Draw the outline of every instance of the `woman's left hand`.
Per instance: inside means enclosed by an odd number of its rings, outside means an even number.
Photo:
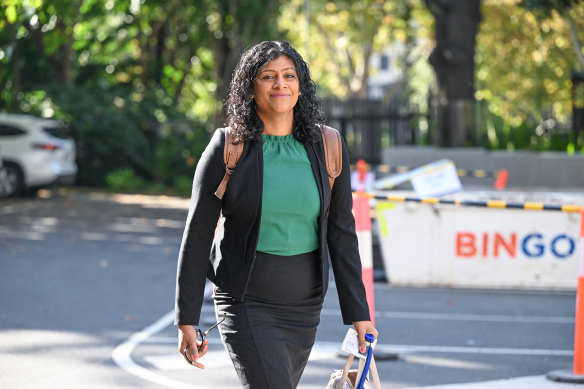
[[[354,327],[358,335],[359,346],[359,350],[361,353],[365,353],[366,347],[365,334],[372,334],[376,340],[378,336],[378,332],[371,322],[372,321],[357,321],[353,323]]]

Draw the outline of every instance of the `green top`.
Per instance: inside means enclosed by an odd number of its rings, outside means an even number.
[[[318,188],[306,150],[303,144],[296,140],[293,135],[279,136],[262,134],[263,144],[263,161],[264,167],[262,208],[260,230],[257,251],[286,256],[295,255],[313,251],[318,248],[318,219],[320,212],[320,197]]]

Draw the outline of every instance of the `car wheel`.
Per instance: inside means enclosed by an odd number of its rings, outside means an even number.
[[[19,166],[13,163],[6,162],[3,168],[4,172],[0,176],[0,197],[15,197],[19,196],[23,193],[25,188],[24,181],[24,176]]]

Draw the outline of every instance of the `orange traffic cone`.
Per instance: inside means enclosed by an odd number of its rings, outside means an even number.
[[[363,160],[357,161],[358,181],[358,190],[356,195],[353,199],[353,211],[355,219],[356,234],[358,238],[359,250],[362,266],[362,278],[365,288],[367,301],[369,306],[371,323],[375,326],[375,316],[373,262],[371,220],[370,201],[371,195],[365,192],[365,184],[367,169],[367,163]],[[375,358],[378,360],[398,360],[398,354],[389,350],[383,350],[378,347],[375,351]]]
[[[495,190],[502,190],[506,188],[507,183],[509,174],[507,169],[502,169],[497,173],[496,178],[496,180],[494,186]]]
[[[584,207],[582,207],[580,213],[580,251],[579,272],[577,292],[576,307],[575,336],[574,355],[574,374],[584,376]]]
[[[559,370],[553,371],[547,374],[547,378],[554,381],[576,383],[584,384],[584,207],[580,208],[580,230],[579,267],[578,282],[576,298],[576,311],[575,328],[574,351],[574,362],[572,371],[564,370]]]

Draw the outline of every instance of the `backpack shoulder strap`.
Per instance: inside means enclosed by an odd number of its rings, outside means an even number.
[[[238,162],[243,150],[244,142],[240,140],[236,143],[233,143],[233,135],[230,128],[226,128],[225,133],[224,158],[224,162],[226,166],[226,171],[224,176],[215,193],[215,196],[220,199],[222,199],[226,189],[227,184]]]
[[[340,175],[342,168],[342,146],[340,134],[336,129],[327,126],[323,126],[322,136],[325,154],[327,172],[328,172],[330,188],[332,189],[334,184],[335,178]]]
[[[325,154],[326,165],[331,191],[334,185],[335,178],[340,175],[342,168],[342,147],[340,135],[336,129],[327,126],[323,126],[322,136]],[[244,142],[240,141],[235,144],[232,139],[231,129],[227,128],[225,132],[224,160],[226,167],[226,172],[214,195],[221,200],[225,192],[228,181],[235,168],[243,150]]]
[[[331,193],[331,197],[329,197],[329,202],[326,215],[328,216],[330,209],[330,203],[332,196],[332,191],[334,184],[335,178],[339,176],[342,170],[342,146],[340,134],[336,129],[327,126],[323,126],[322,137],[325,155],[326,165],[329,181]]]

